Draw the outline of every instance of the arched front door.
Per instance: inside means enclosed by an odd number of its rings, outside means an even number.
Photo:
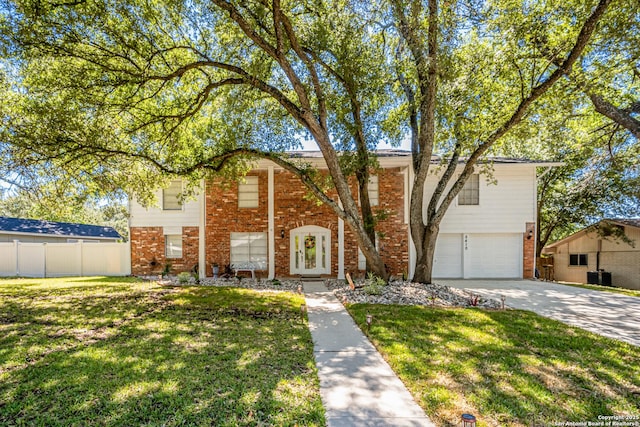
[[[316,226],[304,226],[291,230],[290,235],[291,259],[291,274],[312,275],[327,274],[331,274],[331,256],[330,252],[331,244],[331,233],[329,229]]]

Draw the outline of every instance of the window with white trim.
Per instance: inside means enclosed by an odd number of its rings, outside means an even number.
[[[255,265],[259,270],[267,270],[267,233],[244,233],[232,232],[230,238],[230,261],[232,265],[251,263]]]
[[[259,206],[259,191],[258,176],[247,176],[240,180],[238,184],[238,208],[254,208]]]
[[[479,174],[472,174],[468,179],[462,189],[458,195],[458,205],[479,205]]]
[[[379,181],[377,175],[370,175],[368,183],[368,194],[370,202],[370,206],[377,206],[379,203]]]
[[[182,258],[182,235],[165,235],[165,254],[166,258]]]
[[[371,175],[369,178],[367,187],[370,204],[370,206],[377,206],[379,203],[379,181],[377,175]],[[360,196],[359,186],[358,189],[358,204],[360,204],[360,199],[359,194]]]
[[[162,210],[182,210],[182,204],[179,198],[179,196],[182,191],[182,180],[172,180],[168,188],[163,189],[162,196]]]

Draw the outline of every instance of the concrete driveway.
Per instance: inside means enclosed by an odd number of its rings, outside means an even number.
[[[484,296],[500,300],[500,295],[505,295],[507,306],[518,309],[529,310],[543,316],[564,322],[604,336],[614,338],[640,347],[640,297],[634,297],[608,292],[603,292],[539,281],[527,280],[436,280],[436,283],[444,284],[455,288],[466,289]]]

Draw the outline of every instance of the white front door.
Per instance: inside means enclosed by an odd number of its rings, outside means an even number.
[[[291,231],[290,235],[291,257],[291,274],[312,275],[327,274],[331,274],[330,260],[331,262],[330,249],[330,242],[331,234],[330,230],[321,227],[313,226],[304,226]]]

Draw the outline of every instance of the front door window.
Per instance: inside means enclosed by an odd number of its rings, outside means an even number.
[[[317,249],[316,244],[317,236],[309,234],[309,235],[305,236],[304,243],[305,241],[304,257],[305,269],[315,269],[317,265]]]
[[[291,270],[292,274],[330,274],[330,250],[329,252],[330,230],[319,227],[310,226],[306,226],[291,231]]]

